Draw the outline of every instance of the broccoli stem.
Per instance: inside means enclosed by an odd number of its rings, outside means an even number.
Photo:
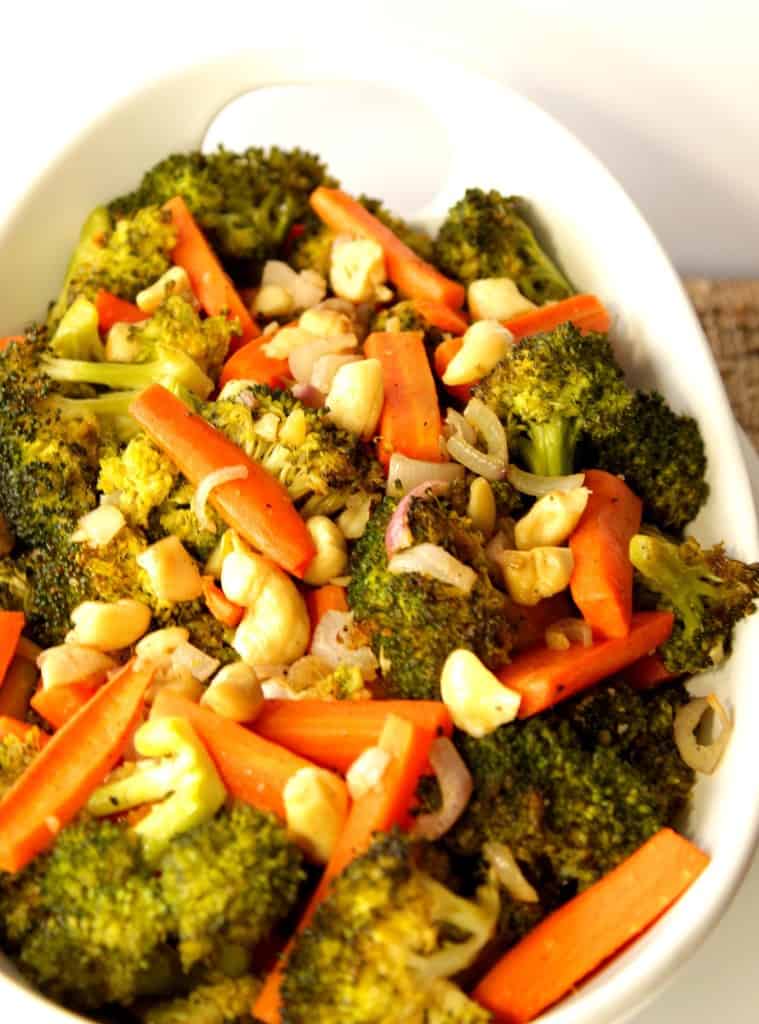
[[[178,350],[156,346],[156,360],[146,363],[105,363],[49,357],[43,359],[41,364],[44,372],[55,381],[67,383],[86,383],[103,386],[115,390],[141,390],[155,383],[171,386],[177,384],[181,385],[202,398],[207,398],[213,388],[213,384],[191,357]]]
[[[141,430],[138,424],[129,413],[129,405],[139,393],[138,389],[126,391],[115,391],[95,398],[85,399],[74,399],[57,396],[50,401],[50,406],[59,412],[64,420],[96,418],[98,423],[112,429],[119,441],[126,443]]]
[[[577,423],[564,417],[555,417],[547,422],[538,424],[532,424],[529,429],[529,435],[520,446],[520,452],[530,471],[535,474],[549,476],[563,476],[573,472],[575,451],[578,437]]]

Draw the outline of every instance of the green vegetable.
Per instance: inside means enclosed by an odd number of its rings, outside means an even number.
[[[536,304],[565,299],[574,293],[572,287],[556,266],[541,248],[532,230],[519,211],[520,201],[514,197],[505,197],[494,190],[468,189],[461,200],[451,208],[436,238],[434,248],[435,262],[442,271],[467,285],[476,279],[506,277],[514,281],[522,294]]]
[[[128,522],[137,527],[146,527],[152,511],[160,506],[171,492],[179,473],[171,459],[162,453],[145,434],[139,433],[117,454],[108,454],[101,459],[98,489],[107,495],[118,493],[118,503]]]
[[[261,987],[261,982],[252,975],[247,974],[237,978],[220,977],[199,983],[189,995],[177,997],[170,1001],[156,1004],[148,1008],[141,1016],[142,1024],[246,1024],[250,1019],[250,1009]]]
[[[671,638],[661,649],[666,667],[673,673],[699,673],[720,664],[731,651],[734,627],[744,618],[756,610],[755,602],[759,595],[759,564],[748,564],[729,558],[721,544],[703,550],[693,537],[677,543],[657,534],[640,534],[631,539],[630,557],[651,600],[660,608],[674,612],[675,624]]]
[[[82,360],[103,360],[104,350],[99,333],[99,316],[94,304],[82,295],[75,299],[62,318],[51,341],[51,349],[56,356]]]
[[[462,899],[415,866],[413,847],[396,833],[377,837],[367,853],[353,862],[335,881],[308,928],[298,937],[287,964],[282,986],[282,1024],[390,1024],[400,1018],[444,1024],[487,1024],[491,1015],[473,1002],[449,979],[470,965],[493,934],[498,911],[498,897],[491,887],[482,887],[477,903]]]
[[[11,734],[0,738],[0,800],[39,753],[38,737],[33,731],[23,740]]]

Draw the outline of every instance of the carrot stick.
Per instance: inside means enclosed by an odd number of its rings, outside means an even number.
[[[415,299],[427,299],[457,310],[463,305],[466,293],[462,285],[447,278],[432,266],[421,259],[390,230],[353,198],[340,190],[320,186],[311,194],[310,201],[312,208],[322,221],[335,232],[351,234],[373,239],[383,248],[389,278],[404,296]]]
[[[568,543],[575,561],[570,586],[573,599],[596,636],[603,638],[623,637],[628,634],[632,615],[633,589],[633,568],[629,555],[630,539],[641,529],[642,503],[620,478],[600,470],[590,470],[585,475],[585,485],[591,492],[585,511]]]
[[[259,330],[217,257],[181,196],[175,196],[163,206],[169,211],[177,234],[177,241],[172,257],[174,264],[184,268],[188,275],[194,292],[206,313],[210,315],[226,314],[237,319],[242,332],[239,337],[231,340],[230,351],[234,351],[260,334]]]
[[[464,340],[458,336],[444,340],[436,347],[433,358],[435,372],[441,381],[451,361],[460,350]],[[444,385],[446,390],[463,405],[467,404],[471,397],[473,384]]]
[[[389,462],[390,456],[395,450],[411,458],[430,461],[441,461],[440,440],[442,424],[434,380],[424,346],[422,332],[401,332],[397,333],[373,333],[365,341],[365,353],[369,357],[378,359],[382,366],[385,396],[380,425],[379,456],[386,466]]]
[[[29,706],[30,699],[37,685],[39,675],[35,661],[29,661],[19,650],[11,662],[0,689],[0,715],[21,719],[25,716]]]
[[[565,651],[540,647],[519,655],[496,674],[503,684],[522,695],[519,717],[524,718],[543,711],[557,703],[571,697],[631,664],[666,641],[672,632],[673,616],[670,612],[641,612],[633,615],[631,631],[627,637],[599,640],[589,647],[574,645]]]
[[[95,304],[98,314],[99,326],[101,333],[107,333],[115,323],[137,323],[149,318],[149,314],[144,312],[136,305],[105,290],[101,289],[95,297]]]
[[[291,700],[267,700],[251,728],[259,735],[319,764],[344,774],[364,749],[377,745],[388,714],[395,714],[414,724],[428,744],[439,735],[451,736],[452,722],[449,711],[443,703],[434,701],[372,700],[351,701]]]
[[[503,322],[517,340],[530,335],[551,330],[563,322],[571,321],[582,333],[591,332],[608,333],[611,323],[609,313],[597,297],[591,294],[581,294],[528,312]]]
[[[130,663],[101,689],[84,707],[58,731],[0,802],[0,869],[11,872],[19,871],[37,854],[50,846],[59,830],[71,820],[119,759],[135,722],[142,711],[144,693],[152,681],[153,670],[136,668]]]
[[[13,343],[22,344],[25,339],[23,335],[17,335],[13,336],[0,337],[0,354],[4,351]]]
[[[458,335],[464,334],[469,326],[468,317],[464,313],[453,310],[447,305],[428,299],[418,298],[413,301],[413,305],[416,310],[430,325],[443,331]]]
[[[38,745],[40,749],[48,742],[49,738],[46,733],[35,726],[29,723],[10,716],[0,716],[0,739],[9,736],[14,736],[22,741],[26,741],[32,733],[36,733],[38,740]]]
[[[634,688],[640,690],[649,689],[678,677],[669,671],[658,653],[654,653],[645,656],[624,670],[622,674],[624,681]]]
[[[273,359],[263,351],[261,339],[254,339],[241,347],[228,359],[222,368],[218,386],[222,387],[232,379],[250,380],[274,388],[284,388],[291,377],[288,359]]]
[[[503,957],[476,987],[473,998],[494,1014],[499,1024],[526,1024],[565,995],[600,965],[653,924],[682,894],[709,864],[709,857],[686,839],[667,827],[658,832],[618,867],[545,919]]]
[[[206,746],[224,783],[231,795],[259,809],[271,811],[284,820],[285,812],[283,794],[286,783],[300,769],[312,766],[310,762],[256,734],[242,726],[167,690],[162,690],[155,699],[152,712],[153,716],[174,716],[186,718],[190,723]]]
[[[403,827],[408,824],[408,813],[419,779],[427,763],[429,747],[426,736],[411,723],[394,715],[388,715],[379,743],[392,756],[380,785],[353,802],[345,827],[335,847],[318,886],[309,902],[296,930],[296,935],[306,928],[319,905],[326,895],[331,881],[343,871],[349,863],[368,849],[374,833],[387,831],[396,825]],[[294,944],[294,938],[282,953],[277,965],[268,976],[252,1010],[254,1016],[268,1024],[279,1024],[281,1003],[280,987],[288,956]]]
[[[210,473],[226,467],[245,467],[247,477],[221,484],[212,491],[209,499],[226,523],[257,549],[297,576],[302,576],[315,555],[315,546],[303,520],[295,508],[285,488],[271,475],[200,416],[193,414],[182,401],[160,385],[151,385],[130,404],[130,412],[151,438],[175,463],[184,476],[196,486]]]
[[[24,613],[19,611],[0,611],[0,687],[2,687],[5,676],[16,651],[25,622]]]
[[[31,701],[31,707],[55,729],[59,729],[81,709],[97,691],[99,685],[86,682],[55,686],[48,689],[40,688]],[[106,676],[103,672],[101,683]]]
[[[305,595],[305,599],[311,623],[312,634],[325,614],[330,610],[345,612],[349,611],[345,588],[335,584],[328,584],[320,587],[309,589]]]
[[[228,627],[233,628],[237,626],[243,617],[244,611],[243,607],[229,600],[211,576],[204,576],[202,580],[203,596],[208,609],[214,617]]]

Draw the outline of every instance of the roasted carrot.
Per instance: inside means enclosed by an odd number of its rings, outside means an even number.
[[[181,196],[176,196],[165,204],[164,209],[169,210],[177,236],[177,241],[172,257],[174,263],[184,268],[188,275],[194,292],[206,313],[210,315],[226,314],[238,320],[242,333],[231,341],[230,350],[234,351],[260,334],[260,330],[242,301],[233,284]]]
[[[30,699],[37,685],[39,674],[35,662],[28,660],[18,650],[10,664],[0,688],[0,715],[21,719],[25,716],[29,706]]]
[[[349,863],[368,849],[374,832],[390,830],[395,825],[403,827],[407,825],[410,806],[420,777],[427,763],[429,748],[428,737],[408,721],[391,714],[386,720],[379,743],[392,756],[380,785],[353,802],[346,824],[319,883],[297,927],[296,935],[307,926],[327,892],[331,881],[343,871]],[[287,957],[294,943],[292,939],[267,979],[253,1007],[253,1015],[267,1024],[279,1024],[281,1003],[280,986]]]
[[[0,337],[0,354],[13,343],[23,343],[25,339],[23,335],[15,335],[11,336]]]
[[[623,680],[636,689],[643,690],[651,688],[678,677],[669,671],[658,653],[653,653],[645,656],[625,669],[622,674]]]
[[[428,299],[419,298],[413,301],[414,308],[430,325],[442,331],[458,335],[464,334],[470,324],[467,316],[463,313],[452,309],[447,305]]]
[[[379,456],[386,466],[390,457],[395,450],[411,458],[429,461],[441,461],[440,439],[442,432],[442,423],[434,380],[424,346],[422,332],[400,332],[396,333],[372,333],[365,342],[365,352],[368,357],[378,359],[382,366],[384,389],[384,404],[380,422]]]
[[[582,333],[591,332],[608,333],[610,326],[610,315],[598,298],[591,294],[580,294],[549,305],[543,306],[503,322],[517,340],[531,335],[551,330],[563,322],[571,321]]]
[[[323,617],[329,611],[348,612],[348,606],[345,587],[334,584],[328,584],[317,588],[309,588],[305,595],[305,599],[311,624],[312,634]]]
[[[458,310],[462,306],[466,293],[462,285],[447,278],[432,266],[421,259],[390,230],[352,197],[338,189],[331,189],[321,186],[311,194],[310,201],[312,208],[322,221],[335,232],[351,234],[373,239],[382,247],[384,254],[389,279],[395,284],[402,295],[415,299],[426,299]]]
[[[4,678],[16,651],[25,622],[24,612],[14,611],[0,611],[0,687],[2,687]]]
[[[521,694],[522,699],[518,716],[523,718],[541,712],[559,702],[569,698],[633,663],[666,641],[671,633],[674,618],[670,612],[643,612],[634,614],[629,636],[597,641],[589,647],[574,645],[566,650],[555,650],[544,647],[539,647],[521,654],[497,673],[499,680],[505,685]]]
[[[0,739],[9,736],[14,736],[21,740],[26,740],[32,734],[36,734],[38,741],[38,745],[40,749],[46,744],[49,738],[46,733],[29,723],[10,716],[1,715],[0,718]]]
[[[371,700],[352,701],[288,700],[267,700],[252,727],[259,735],[323,766],[345,773],[358,756],[369,747],[377,745],[388,714],[395,714],[414,724],[428,744],[438,735],[452,735],[452,722],[450,714],[444,703],[435,701]]]
[[[99,688],[97,684],[83,682],[56,686],[46,689],[40,688],[31,700],[31,707],[55,729],[59,729],[70,719],[89,701]],[[104,673],[101,683],[105,677]]]
[[[474,991],[474,999],[492,1013],[499,1024],[526,1024],[569,992],[595,969],[654,923],[688,888],[708,865],[709,857],[686,839],[667,827],[657,833],[617,868],[546,918],[502,958],[481,981]]]
[[[291,573],[301,577],[315,555],[315,546],[303,520],[295,508],[285,488],[270,474],[201,417],[192,413],[182,401],[160,385],[151,385],[131,403],[130,412],[151,438],[174,462],[187,479],[196,486],[209,474],[226,467],[245,467],[247,477],[224,483],[213,489],[209,499],[224,521],[255,547]]]
[[[144,694],[152,679],[152,669],[136,669],[130,662],[120,673],[103,686],[87,704],[56,733],[37,758],[20,777],[0,802],[0,869],[11,872],[18,871],[53,842],[58,831],[70,821],[120,758],[134,723],[141,714]]]
[[[575,561],[570,586],[573,599],[596,636],[602,638],[625,637],[629,631],[632,614],[633,586],[633,568],[629,555],[630,539],[641,529],[642,503],[619,477],[600,470],[590,470],[585,475],[585,485],[591,492],[585,511],[568,543]]]
[[[222,387],[231,380],[249,380],[275,388],[284,388],[291,377],[288,359],[273,359],[263,351],[261,339],[254,339],[238,349],[228,358],[221,371],[218,385]]]
[[[98,314],[99,326],[101,333],[107,333],[115,323],[137,323],[149,318],[149,314],[142,311],[138,306],[107,291],[100,289],[95,298],[95,304]]]
[[[225,785],[232,796],[263,810],[271,811],[284,819],[285,813],[283,794],[286,783],[300,769],[311,766],[311,762],[276,744],[255,734],[243,726],[164,689],[157,697],[153,705],[152,715],[182,717],[187,719],[205,744]]]
[[[433,357],[435,373],[441,381],[451,361],[460,350],[464,340],[458,336],[444,340],[436,347]],[[471,397],[473,384],[461,384],[459,385],[444,385],[447,391],[463,405],[467,403]]]
[[[564,592],[539,601],[536,606],[525,606],[510,602],[506,616],[514,629],[514,652],[525,651],[538,646],[545,646],[545,630],[556,621],[572,616],[571,604]]]
[[[229,600],[211,576],[204,576],[202,580],[203,594],[206,605],[211,613],[218,621],[231,628],[237,627],[245,612],[243,607]]]

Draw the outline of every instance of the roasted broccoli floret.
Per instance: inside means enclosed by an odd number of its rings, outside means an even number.
[[[512,348],[507,355],[475,389],[475,394],[491,408],[507,426],[511,450],[519,454],[531,472],[544,475],[563,475],[573,472],[578,439],[587,434],[599,439],[617,431],[619,420],[632,403],[633,398],[605,336],[593,333],[581,334],[572,323],[564,323],[547,333],[531,336]]]
[[[675,710],[688,699],[684,689],[676,685],[642,694],[623,684],[608,684],[542,715],[512,723],[479,740],[459,733],[455,740],[473,776],[475,790],[466,812],[443,841],[455,854],[478,857],[487,840],[507,845],[548,904],[590,884],[621,862],[656,831],[671,822],[686,801],[695,776],[682,760],[672,739]]]
[[[627,484],[644,502],[644,518],[665,530],[678,533],[695,517],[707,498],[709,489],[705,479],[706,459],[703,441],[698,424],[692,417],[675,414],[660,394],[637,392],[615,430],[603,436],[594,435],[588,454],[588,463],[624,477]]]
[[[187,996],[179,996],[171,1000],[148,1007],[139,1017],[143,1024],[246,1024],[251,1021],[250,1010],[261,987],[260,980],[249,974],[234,978],[220,976],[201,982]]]
[[[0,800],[36,757],[39,751],[39,742],[40,736],[37,730],[32,730],[23,740],[12,734],[8,734],[0,738]]]
[[[152,511],[164,502],[172,490],[179,473],[171,459],[162,453],[145,434],[140,433],[130,441],[120,453],[106,455],[101,461],[97,487],[106,495],[118,494],[119,507],[131,525],[146,528]]]
[[[86,360],[102,360],[106,354],[100,337],[98,312],[94,303],[81,295],[75,299],[62,318],[51,340],[51,350],[58,357]]]
[[[292,225],[307,215],[309,194],[319,185],[335,185],[321,161],[315,156],[300,149],[286,150],[274,147],[267,151],[258,147],[252,147],[238,154],[222,149],[208,155],[197,152],[170,155],[146,173],[136,191],[113,200],[109,209],[118,216],[131,213],[150,204],[162,204],[176,195],[183,196],[193,214],[224,261],[235,270],[242,263],[248,264],[248,272],[257,273],[264,261],[278,255]]]
[[[470,965],[495,931],[499,896],[490,888],[481,890],[479,902],[471,902],[456,895],[415,866],[413,847],[397,834],[376,837],[368,853],[357,859],[335,880],[308,928],[298,937],[287,964],[282,986],[282,1024],[390,1024],[400,1018],[437,1024],[487,1024],[491,1015],[472,1001],[449,979]]]
[[[512,279],[525,297],[537,304],[564,299],[574,293],[571,285],[540,246],[532,230],[519,211],[519,198],[503,196],[495,190],[468,189],[461,200],[451,208],[436,238],[434,249],[435,263],[446,273],[467,285],[476,279],[504,277]]]
[[[285,828],[273,815],[259,811],[246,804],[236,803],[229,809],[224,809],[209,822],[175,839],[161,861],[161,891],[175,919],[181,959],[185,971],[199,963],[213,967],[228,954],[230,948],[254,948],[292,908],[304,877],[301,854],[288,836]]]
[[[439,699],[439,675],[448,653],[460,647],[472,650],[493,670],[506,663],[512,640],[506,616],[506,598],[490,581],[482,536],[475,530],[470,520],[443,497],[413,501],[409,511],[409,522],[415,543],[437,544],[476,571],[477,578],[471,593],[466,595],[452,587],[420,574],[390,574],[384,534],[398,502],[387,497],[373,514],[361,539],[357,542],[351,555],[348,601],[360,628],[369,635],[372,647],[379,660],[383,686],[389,695],[407,698]]]
[[[151,284],[169,269],[176,238],[169,214],[154,206],[144,204],[146,209],[131,209],[128,216],[120,216],[114,223],[106,208],[100,207],[93,211],[86,220],[66,274],[61,291],[48,316],[48,325],[54,329],[75,299],[80,296],[93,300],[99,290],[104,289],[131,301],[139,292]]]
[[[759,596],[759,563],[747,564],[728,557],[722,544],[704,550],[693,537],[679,543],[657,534],[639,534],[631,539],[630,557],[643,585],[642,603],[654,602],[658,608],[674,612],[675,622],[672,636],[661,649],[667,668],[674,673],[699,673],[720,664],[731,651],[734,626],[756,610],[755,602]]]
[[[304,516],[333,515],[341,511],[350,497],[361,494],[378,497],[384,489],[384,477],[380,466],[358,437],[329,423],[324,410],[306,408],[289,391],[276,391],[262,385],[243,388],[232,400],[220,400],[202,407],[203,415],[250,456],[281,481]]]

